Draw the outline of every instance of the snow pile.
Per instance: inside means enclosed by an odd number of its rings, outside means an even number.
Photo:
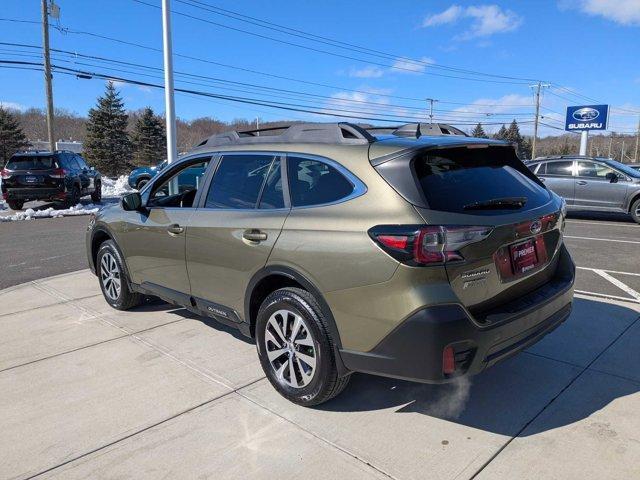
[[[4,222],[30,220],[37,218],[57,218],[65,216],[69,216],[86,215],[98,212],[99,206],[92,204],[85,205],[77,204],[76,206],[65,209],[55,209],[51,207],[41,210],[36,210],[29,208],[24,211],[18,212],[12,215],[0,216],[0,222]]]
[[[116,179],[111,178],[103,176],[101,180],[102,184],[102,198],[117,198],[121,197],[126,194],[135,191],[135,189],[132,189],[128,184],[128,175],[122,175]]]

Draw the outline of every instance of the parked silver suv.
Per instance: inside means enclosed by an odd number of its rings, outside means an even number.
[[[528,168],[540,178],[550,190],[565,198],[568,210],[625,213],[629,213],[636,222],[640,224],[640,171],[619,162],[610,159],[581,156],[557,156],[538,158],[527,163]]]

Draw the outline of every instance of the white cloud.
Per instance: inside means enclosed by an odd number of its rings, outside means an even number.
[[[424,72],[428,65],[436,63],[433,59],[427,57],[423,57],[418,60],[413,60],[406,58],[398,58],[394,63],[391,69],[398,73],[420,73]]]
[[[494,4],[463,7],[453,5],[447,9],[440,13],[426,17],[423,22],[423,27],[431,27],[448,24],[452,24],[465,19],[470,20],[470,24],[467,30],[455,37],[457,40],[467,40],[475,38],[488,37],[498,33],[502,33],[512,31],[516,29],[521,25],[523,20],[521,16],[512,11],[507,9],[503,9],[499,6]]]
[[[23,105],[15,102],[12,102],[0,101],[0,106],[6,109],[11,110],[15,110],[22,111],[26,110],[26,106]]]
[[[447,9],[440,13],[431,15],[425,18],[423,22],[423,27],[429,27],[447,24],[456,22],[464,13],[464,9],[457,5],[452,5]]]
[[[561,8],[565,8],[576,7],[585,13],[594,16],[600,16],[623,25],[640,25],[640,0],[582,0],[574,1],[570,3],[565,0],[560,2]]]
[[[384,70],[377,66],[369,65],[371,66],[366,66],[360,69],[352,68],[349,72],[349,77],[362,78],[378,78],[384,76]]]

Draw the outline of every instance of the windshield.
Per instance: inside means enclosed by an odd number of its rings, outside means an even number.
[[[607,159],[605,162],[610,166],[620,171],[633,178],[640,178],[640,171],[637,170],[629,166],[614,160]]]
[[[15,156],[10,159],[6,165],[6,170],[47,170],[57,168],[57,163],[55,157],[48,155],[50,156]]]
[[[517,209],[529,210],[545,204],[550,198],[548,191],[536,181],[525,165],[518,160],[513,149],[501,147],[476,148],[452,148],[423,151],[414,158],[413,164],[417,178],[430,209],[452,212],[494,215]]]

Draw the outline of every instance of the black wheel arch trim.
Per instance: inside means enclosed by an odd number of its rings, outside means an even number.
[[[113,234],[109,230],[108,228],[102,225],[95,225],[91,233],[91,242],[90,246],[91,250],[91,255],[90,257],[91,261],[90,268],[93,273],[97,275],[97,267],[95,264],[95,259],[97,259],[97,254],[100,249],[96,250],[94,257],[93,246],[95,238],[98,233],[103,233],[112,241],[120,257],[122,266],[125,271],[125,279],[130,290],[133,290],[133,286],[126,261],[126,259]]]
[[[244,308],[244,317],[243,321],[248,329],[251,329],[251,320],[250,316],[251,298],[253,291],[260,281],[270,276],[275,275],[284,276],[299,283],[306,290],[315,297],[320,307],[327,322],[327,327],[333,340],[334,352],[339,376],[343,376],[351,373],[345,366],[341,356],[342,345],[338,328],[330,308],[320,291],[313,282],[308,279],[305,275],[290,267],[278,265],[269,265],[257,272],[250,280],[245,293]]]

